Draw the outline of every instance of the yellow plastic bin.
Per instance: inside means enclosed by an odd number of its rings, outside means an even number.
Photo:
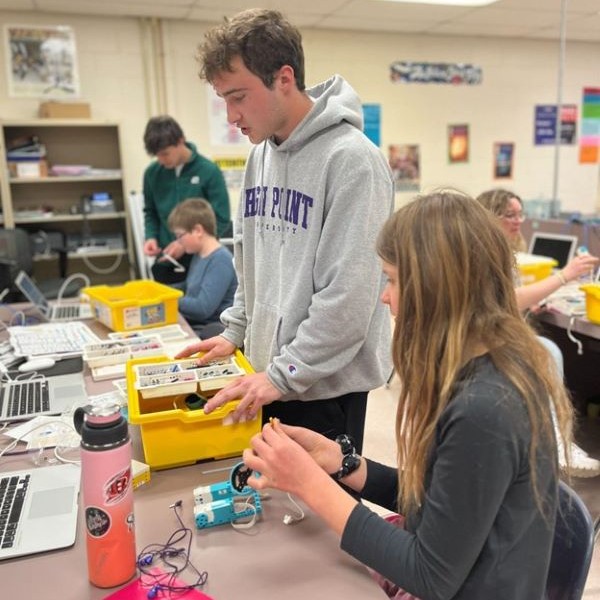
[[[88,296],[96,318],[102,323],[114,331],[127,331],[178,323],[178,300],[184,292],[151,280],[134,280],[118,286],[111,286],[103,285],[84,288],[81,293]]]
[[[586,302],[586,315],[589,321],[596,324],[600,324],[600,283],[590,283],[580,286],[580,289],[585,292]]]
[[[162,469],[192,464],[200,460],[222,458],[241,455],[242,451],[247,447],[252,436],[261,430],[262,418],[260,411],[255,419],[241,423],[224,423],[225,418],[237,407],[239,400],[231,401],[207,415],[202,409],[189,409],[185,402],[187,393],[144,398],[136,387],[136,365],[156,365],[180,362],[166,357],[155,357],[129,360],[127,366],[128,422],[139,425],[146,463],[153,469]],[[234,356],[237,363],[245,373],[252,373],[253,369],[241,352],[237,351]],[[200,392],[204,395],[213,395],[218,391],[212,389],[210,393]]]
[[[517,253],[517,264],[519,271],[522,285],[533,283],[544,279],[551,275],[553,270],[558,264],[557,260],[547,257],[522,253]]]

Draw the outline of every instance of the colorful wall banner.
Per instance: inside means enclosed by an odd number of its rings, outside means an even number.
[[[556,143],[557,111],[557,105],[535,105],[534,134],[534,145],[552,145]],[[576,136],[577,106],[573,104],[561,105],[560,118],[560,143],[571,145],[575,144]]]
[[[600,88],[584,88],[583,93],[582,115],[581,124],[579,155],[579,162],[583,164],[587,163],[592,164],[600,162]]]
[[[420,62],[396,61],[390,65],[390,78],[392,82],[409,83],[426,83],[449,84],[457,85],[461,84],[472,85],[480,84],[482,81],[482,71],[481,67],[469,64],[432,63]]]

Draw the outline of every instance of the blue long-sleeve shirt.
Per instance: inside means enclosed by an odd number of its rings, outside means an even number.
[[[185,281],[172,286],[184,291],[184,296],[179,299],[179,310],[190,325],[203,324],[219,321],[221,312],[232,305],[235,291],[238,286],[231,253],[225,247],[220,247],[205,258],[198,255],[193,256]]]

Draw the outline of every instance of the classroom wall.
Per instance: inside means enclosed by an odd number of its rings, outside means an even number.
[[[474,195],[496,184],[512,188],[525,199],[552,197],[555,147],[533,146],[534,104],[555,104],[557,95],[558,41],[416,36],[402,34],[307,30],[303,31],[308,86],[339,72],[350,81],[365,103],[380,103],[382,108],[382,149],[387,153],[388,144],[419,144],[421,152],[421,180],[423,191],[439,186],[454,186]],[[125,179],[128,189],[140,189],[142,173],[149,160],[143,149],[142,136],[146,120],[153,113],[152,84],[144,58],[148,52],[148,39],[140,20],[129,18],[106,18],[0,11],[0,24],[70,25],[75,31],[78,52],[82,99],[91,103],[93,118],[119,121],[122,125]],[[168,112],[179,120],[187,136],[208,156],[244,156],[248,147],[211,146],[205,84],[198,79],[194,52],[208,25],[203,23],[165,20],[163,24],[164,56]],[[559,147],[559,197],[563,210],[593,213],[599,205],[599,165],[579,165],[577,145]],[[421,85],[391,83],[388,66],[395,60],[472,63],[483,67],[483,84],[475,86]],[[567,46],[562,102],[580,106],[583,86],[600,86],[597,58],[600,50],[599,43],[569,42]],[[7,97],[4,42],[0,48],[0,118],[27,119],[37,115],[38,100]],[[463,164],[447,163],[447,124],[469,123],[471,136],[470,161]],[[492,170],[493,142],[515,142],[514,179],[494,181]],[[398,194],[399,204],[413,194]],[[237,205],[237,193],[232,193],[232,204]]]

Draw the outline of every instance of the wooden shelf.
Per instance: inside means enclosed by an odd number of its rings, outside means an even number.
[[[121,175],[96,176],[94,175],[89,176],[85,175],[80,176],[59,176],[37,177],[32,177],[10,178],[9,181],[10,184],[44,184],[61,183],[84,182],[107,181],[118,181],[122,179]]]
[[[20,217],[16,215],[14,217],[14,221],[16,225],[23,224],[35,224],[37,225],[45,223],[70,222],[84,221],[83,215],[79,214],[54,214],[50,216],[38,217]],[[118,219],[125,219],[127,214],[123,211],[118,212],[96,213],[91,213],[86,216],[85,219],[91,221],[96,221]]]
[[[0,192],[2,207],[0,222],[7,228],[21,227],[33,235],[43,231],[62,233],[65,237],[82,233],[84,226],[88,235],[124,234],[123,249],[81,253],[72,251],[67,254],[68,262],[72,261],[78,270],[86,272],[92,281],[103,277],[106,273],[99,274],[85,264],[84,258],[127,257],[113,274],[116,284],[135,278],[135,262],[122,172],[120,128],[117,122],[87,119],[34,119],[20,120],[0,119]],[[45,146],[48,163],[56,165],[89,165],[92,170],[90,174],[40,177],[10,177],[7,167],[7,146],[14,140],[34,136]],[[109,194],[114,201],[114,211],[83,214],[70,212],[79,208],[84,197],[100,191]],[[38,279],[47,276],[47,262],[58,259],[58,254],[34,255]],[[51,210],[52,214],[41,216],[38,210]]]
[[[107,249],[107,250],[83,252],[68,252],[67,255],[69,259],[81,259],[85,257],[89,258],[108,257],[113,257],[121,255],[126,255],[127,253],[126,249]],[[53,253],[51,254],[37,254],[33,256],[34,262],[52,261],[58,258],[58,253]]]

